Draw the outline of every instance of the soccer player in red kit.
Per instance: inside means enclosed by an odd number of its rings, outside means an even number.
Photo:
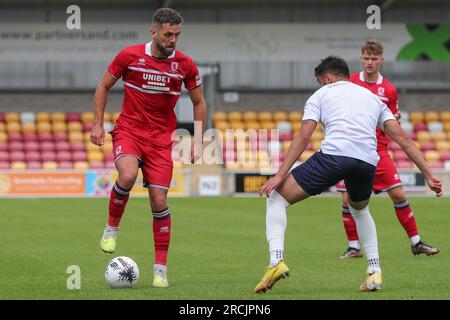
[[[103,251],[111,253],[115,250],[119,224],[129,197],[130,191],[134,185],[140,168],[143,174],[143,184],[148,190],[153,219],[153,231],[155,255],[153,287],[167,287],[167,255],[170,241],[171,223],[170,211],[167,202],[167,195],[172,176],[173,164],[171,156],[172,148],[172,134],[176,128],[176,116],[173,109],[182,92],[182,84],[187,89],[193,105],[194,121],[201,121],[203,131],[206,123],[206,104],[203,94],[202,82],[196,65],[192,59],[181,51],[175,49],[181,30],[183,19],[177,11],[167,8],[161,8],[154,12],[151,31],[152,42],[130,46],[121,50],[109,66],[103,78],[96,88],[94,103],[94,126],[91,132],[91,143],[102,146],[105,133],[103,127],[104,113],[110,88],[121,78],[124,85],[124,97],[122,111],[111,134],[113,141],[113,150],[118,177],[112,189],[110,197],[108,221],[99,245]]]
[[[393,202],[395,211],[398,219],[409,237],[411,246],[411,250],[414,255],[424,253],[427,255],[433,255],[439,253],[438,249],[421,241],[415,218],[404,191],[402,185],[398,172],[388,152],[388,140],[386,135],[381,129],[377,128],[377,151],[380,157],[377,167],[375,182],[373,188],[373,193],[387,192]],[[351,75],[349,80],[352,82],[368,89],[378,96],[388,107],[392,112],[397,120],[401,117],[398,108],[398,97],[396,87],[384,78],[379,72],[380,67],[383,62],[383,47],[377,40],[369,40],[362,46],[361,53],[361,62],[363,71]],[[343,222],[349,243],[349,246],[341,257],[343,259],[357,257],[362,257],[356,225],[348,206],[348,196],[346,190],[344,181],[340,181],[337,185],[337,190],[342,193],[342,206]]]

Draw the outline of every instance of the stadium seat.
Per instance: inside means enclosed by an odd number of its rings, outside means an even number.
[[[240,121],[233,121],[231,122],[230,123],[230,128],[233,129],[243,129],[244,131],[245,127],[245,123]]]
[[[406,133],[409,133],[413,131],[414,129],[413,123],[408,121],[401,121],[401,126]]]
[[[71,131],[73,132],[69,132],[69,136],[68,138],[69,142],[73,143],[76,142],[83,142],[84,138],[83,135],[81,131]],[[73,122],[72,122],[70,123],[75,123]]]
[[[112,152],[113,148],[113,146],[112,142],[105,141],[102,147],[101,147],[104,152]]]
[[[68,151],[58,151],[56,154],[56,161],[61,162],[70,162],[72,159],[72,154]]]
[[[242,120],[242,116],[241,112],[233,111],[228,113],[228,121],[233,122],[241,122]]]
[[[444,126],[443,128],[443,123],[439,121],[432,121],[428,123],[428,129],[430,133],[443,132]]]
[[[5,122],[15,122],[19,123],[20,121],[20,117],[19,113],[15,112],[7,112],[5,115]]]
[[[24,133],[23,134],[23,140],[26,141],[36,141],[34,142],[38,141],[38,135],[34,132],[26,132]]]
[[[424,116],[423,112],[419,112],[415,111],[417,112],[410,112],[409,117],[410,117],[410,121],[414,123],[421,122],[423,122],[425,117]]]
[[[37,124],[36,128],[38,133],[50,133],[52,131],[52,127],[50,123],[51,122],[37,122]]]
[[[5,115],[4,113],[0,112],[0,122],[4,122],[2,123],[6,122]]]
[[[66,120],[68,123],[73,122],[79,122],[81,121],[81,117],[79,113],[75,112],[70,112],[66,114]]]
[[[433,140],[431,134],[427,131],[418,131],[417,133],[416,140],[420,142],[429,141]]]
[[[323,141],[319,140],[321,141],[313,141],[312,143],[312,147],[313,151],[316,151],[320,149],[321,143]]]
[[[55,134],[60,132],[64,132],[64,134],[67,130],[67,127],[66,122],[60,121],[53,121],[51,127],[52,125],[52,132]]]
[[[230,124],[229,123],[225,121],[220,120],[216,122],[215,123],[215,128],[222,131],[222,130],[226,130],[226,129],[230,128]]]
[[[270,112],[263,111],[258,113],[258,120],[262,122],[265,122],[272,121],[272,113]]]
[[[249,112],[244,112],[243,115],[243,120],[246,121],[258,121],[257,113],[256,112],[248,111]]]
[[[35,113],[33,112],[24,112],[20,113],[20,122],[23,124],[34,124],[35,122]]]
[[[438,112],[432,111],[427,111],[429,112],[425,112],[425,121],[428,122],[432,122],[439,121],[440,119],[440,114]]]
[[[396,162],[396,164],[397,168],[402,169],[409,169],[413,167],[413,163],[408,159],[409,160],[400,160]]]
[[[394,160],[398,162],[404,160],[409,160],[408,156],[406,154],[403,150],[396,150],[398,151],[394,151]]]
[[[408,121],[409,123],[410,119],[410,116],[408,112],[400,111],[401,116],[400,120],[401,122],[406,121]]]
[[[103,125],[105,133],[111,132],[114,128],[114,127],[113,123],[108,121],[104,121],[104,125]]]
[[[261,124],[257,121],[246,121],[245,123],[244,121],[245,127],[246,130],[250,129],[259,130],[261,126]]]
[[[41,159],[44,163],[43,164],[46,162],[55,162],[56,160],[56,153],[52,151],[48,151],[41,154]]]
[[[86,144],[83,142],[73,142],[75,143],[70,143],[71,149],[73,151],[86,151]]]
[[[276,124],[272,121],[262,121],[261,124],[261,128],[269,130],[276,129]]]
[[[53,122],[65,122],[66,120],[66,114],[63,112],[54,112],[50,114],[50,120]]]
[[[0,162],[5,162],[9,161],[9,152],[5,151],[0,151]]]
[[[62,161],[57,163],[59,164],[58,165],[59,169],[72,169],[73,167],[73,163],[70,161]]]
[[[7,136],[7,140],[11,141],[9,142],[16,141],[23,141],[23,137],[21,133],[19,132],[9,132]],[[1,142],[1,137],[0,140]]]
[[[426,152],[424,151],[436,150],[436,146],[434,142],[432,141],[423,141],[425,142],[421,143],[420,150]]]
[[[54,132],[53,138],[54,136],[54,141],[59,142],[64,141],[68,141],[68,134],[65,132],[56,132],[55,134]]]
[[[288,132],[284,133],[280,133],[279,138],[281,142],[290,141],[288,142],[292,141],[293,137],[293,136],[292,132]]]
[[[427,123],[423,122],[413,122],[413,125],[414,131],[418,132],[421,131],[426,131],[428,130],[428,126]]]
[[[57,170],[58,168],[58,163],[55,161],[44,161],[42,164],[42,169],[45,170]]]
[[[65,141],[56,141],[55,144],[55,149],[57,152],[64,151],[71,151],[71,144],[69,142]]]
[[[288,113],[288,120],[291,122],[301,122],[302,116],[302,112],[299,112],[293,111]]]
[[[400,145],[396,142],[392,140],[390,140],[388,144],[388,149],[393,151],[400,150],[402,149]]]
[[[450,151],[450,141],[444,140],[440,141],[437,141],[436,144],[436,150],[439,151]]]
[[[22,151],[13,151],[9,153],[10,159],[11,162],[16,161],[25,161],[25,153]]]
[[[37,123],[42,122],[50,122],[51,118],[50,120],[50,114],[47,112],[38,112],[36,115],[36,121]]]
[[[112,113],[108,112],[105,112],[104,115],[104,121],[114,122],[113,118]]]
[[[83,123],[82,127],[82,131],[85,132],[90,132],[94,125],[93,122],[85,122],[87,123]]]
[[[6,130],[8,133],[15,132],[21,132],[21,124],[19,122],[13,121],[11,121],[6,123]]]
[[[450,161],[445,161],[444,164],[444,169],[446,170],[450,170]],[[1,162],[0,164],[0,169],[1,167]]]
[[[315,151],[304,151],[299,158],[300,161],[303,162],[310,158],[313,154],[314,156]]]
[[[447,120],[443,123],[444,129],[446,132],[450,132],[450,120]]]
[[[38,140],[41,142],[48,142],[53,141],[53,135],[49,132],[40,132],[42,133],[38,133]]]
[[[71,122],[69,122],[67,126],[67,130],[69,133],[69,134],[73,132],[82,132],[83,130],[83,126],[81,122],[73,121]]]
[[[40,148],[41,152],[45,153],[49,152],[53,152],[55,149],[55,143],[51,141],[42,141],[40,144]]]
[[[39,161],[30,161],[26,163],[27,165],[27,169],[30,170],[37,170],[42,168],[42,163]]]
[[[87,161],[75,161],[73,167],[75,169],[81,170],[82,168],[82,170],[89,169],[89,165]]]
[[[74,162],[81,161],[86,161],[87,159],[87,155],[85,151],[74,151],[72,154],[72,158]]]
[[[40,150],[40,144],[36,141],[31,141],[25,140],[24,147],[25,152],[38,151]]]
[[[0,132],[6,132],[6,124],[4,122],[0,122]]]
[[[9,143],[9,149],[11,152],[14,151],[24,151],[24,143],[21,141],[13,141]]]
[[[273,113],[273,119],[275,122],[286,121],[288,120],[288,116],[287,112],[279,111],[277,111]]]
[[[26,124],[22,124],[22,131],[24,134],[27,133],[35,133],[36,131],[36,125],[33,123],[24,123]]]
[[[443,169],[444,167],[444,163],[440,161],[430,161],[429,163],[428,161],[428,166],[429,164],[430,168],[435,169]]]
[[[316,141],[322,141],[324,138],[324,132],[317,130],[315,130],[312,134],[311,139],[313,142],[314,143]]]
[[[93,122],[94,118],[94,116],[93,112],[83,112],[81,115],[81,120],[83,123],[92,122]]]
[[[104,160],[105,162],[112,161],[114,162],[114,154],[111,152],[104,152]]]
[[[440,154],[440,160],[443,161],[450,161],[450,151],[441,151]]]
[[[441,112],[440,116],[440,120],[443,122],[447,122],[448,120],[450,123],[450,111],[444,111],[446,112]]]
[[[10,144],[6,143],[6,141],[0,141],[0,151],[8,151],[9,149],[9,145]]]
[[[292,131],[292,127],[290,122],[286,121],[279,121],[276,123],[277,129],[278,129],[280,134],[287,133],[291,133]]]
[[[301,126],[301,121],[297,122],[298,121],[291,121],[291,125],[292,131],[294,134],[300,130]]]
[[[116,169],[115,162],[111,161],[107,161],[106,163],[105,161],[105,168],[110,169]]]
[[[440,153],[437,151],[425,151],[425,160],[428,162],[435,161],[439,161],[440,159]]]
[[[432,138],[435,142],[443,141],[447,140],[447,136],[445,132],[436,132],[431,134]]]
[[[0,170],[6,170],[10,169],[10,163],[5,161],[0,161]]]
[[[115,123],[119,117],[120,116],[120,112],[116,112],[112,113],[112,120],[111,118],[112,122],[113,122]]]
[[[10,163],[10,168],[14,170],[25,170],[27,169],[27,165],[26,162],[22,161],[14,161]]]
[[[92,169],[103,169],[105,165],[104,164],[103,162],[99,161],[90,161],[89,163],[89,167]]]

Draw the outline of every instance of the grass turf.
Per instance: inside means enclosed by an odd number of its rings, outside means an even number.
[[[342,260],[338,258],[347,246],[341,219],[339,198],[327,197],[314,197],[288,208],[288,228],[286,236],[285,259],[291,270],[291,278],[278,282],[274,289],[263,295],[254,295],[253,290],[263,273],[268,261],[267,246],[265,238],[265,201],[257,198],[176,198],[169,201],[172,214],[172,238],[169,256],[169,289],[152,288],[153,241],[151,224],[152,220],[147,198],[132,198],[129,202],[122,223],[116,252],[112,255],[104,254],[97,245],[107,218],[108,199],[1,199],[1,214],[2,224],[0,254],[2,258],[0,269],[2,287],[0,299],[256,299],[449,299],[450,232],[449,198],[410,198],[422,239],[441,248],[441,253],[432,257],[412,255],[407,237],[397,220],[390,200],[385,197],[374,197],[371,201],[371,211],[377,225],[384,282],[382,291],[375,293],[360,293],[356,290],[365,279],[366,259]],[[120,255],[130,256],[139,264],[141,275],[138,285],[130,289],[110,289],[104,279],[104,268],[110,259]],[[65,283],[70,275],[65,271],[69,265],[78,265],[81,269],[81,290],[68,290]]]

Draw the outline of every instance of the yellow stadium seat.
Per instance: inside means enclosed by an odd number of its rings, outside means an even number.
[[[112,118],[113,122],[116,122],[120,115],[120,112],[115,112],[113,113],[112,114]]]
[[[288,153],[287,152],[291,143],[290,141],[286,141],[282,142],[282,149],[284,153]]]
[[[90,161],[103,161],[104,157],[104,154],[100,151],[88,151],[87,155],[87,159]]]
[[[42,122],[37,122],[37,132],[40,133],[47,133],[51,132],[52,127],[51,126],[50,122],[40,121]]]
[[[9,132],[20,132],[21,130],[21,124],[19,122],[13,121],[11,121],[6,123],[6,131]]]
[[[244,112],[243,115],[243,120],[246,121],[253,122],[258,121],[257,113],[256,112],[248,111],[249,112]]]
[[[63,112],[54,112],[50,114],[50,120],[53,122],[65,122],[66,118],[66,114]]]
[[[234,162],[230,162],[232,163],[226,163],[225,165],[225,169],[230,170],[237,170],[241,169],[241,166],[238,164]]]
[[[233,111],[234,112],[229,112],[228,115],[228,120],[231,122],[241,122],[242,120],[242,116],[241,112]]]
[[[22,132],[25,133],[35,133],[36,131],[36,125],[33,123],[26,123],[22,124]]]
[[[66,132],[67,130],[67,126],[66,122],[61,121],[57,120],[59,121],[54,121],[52,124],[52,131],[55,133]],[[72,123],[71,121],[70,123]]]
[[[246,129],[253,129],[257,130],[261,128],[261,124],[259,122],[255,121],[247,121],[249,122],[245,122]]]
[[[70,121],[67,126],[67,130],[70,132],[75,131],[79,131],[81,132],[83,128],[83,126],[80,122],[74,121]]]
[[[422,144],[420,141],[415,140],[413,141],[418,149],[420,149]]]
[[[444,129],[446,132],[450,132],[450,120],[446,121],[444,123]]]
[[[416,137],[417,141],[421,142],[428,141],[432,140],[432,138],[431,134],[427,131],[418,131]]]
[[[213,120],[214,122],[223,121],[227,121],[227,114],[224,112],[215,112],[213,115]]]
[[[50,114],[47,112],[38,112],[36,115],[36,121],[37,123],[42,122],[50,122],[51,118],[50,119]]]
[[[84,140],[86,143],[91,143],[90,140],[90,132],[85,132],[84,134],[83,132]],[[105,134],[105,138],[106,136],[108,134]],[[75,131],[78,132],[80,131]]]
[[[58,163],[54,161],[44,161],[42,165],[42,169],[47,170],[54,170],[58,169]]]
[[[2,131],[0,131],[0,142],[6,142],[8,139],[8,137],[6,133]]]
[[[272,129],[276,129],[276,126],[275,122],[271,121],[265,121],[261,122],[261,128],[264,129],[270,130]]]
[[[104,122],[113,122],[113,117],[111,113],[107,112],[105,112],[104,115]]]
[[[323,141],[313,141],[312,144],[312,149],[315,151],[319,150],[321,145],[321,142]]]
[[[25,162],[23,161],[15,161],[11,163],[11,169],[16,170],[26,170],[27,168],[27,166]]]
[[[440,114],[437,112],[431,111],[427,111],[429,112],[425,112],[425,120],[426,122],[435,121],[440,121]]]
[[[112,142],[108,141],[105,141],[103,147],[102,145],[102,150],[105,152],[112,152],[113,146]]]
[[[446,140],[447,138],[447,136],[445,132],[436,132],[431,134],[433,140],[435,141],[439,141]]]
[[[81,119],[83,123],[93,122],[94,118],[94,116],[93,112],[85,112],[81,113]]]
[[[71,143],[78,142],[83,142],[83,133],[79,131],[71,131],[73,132],[69,132],[69,136],[68,138]]]
[[[291,123],[291,127],[293,132],[297,132],[301,127],[301,123],[300,121],[298,122],[294,121],[292,122]]]
[[[311,151],[305,150],[307,151],[304,151],[301,155],[299,159],[302,163],[303,162],[310,158],[315,152],[316,151]]]
[[[440,159],[440,153],[437,151],[426,151],[425,154],[425,160],[428,161],[439,161]]]
[[[89,165],[88,162],[84,161],[75,161],[74,164],[73,168],[75,169],[82,170],[89,169]]]
[[[282,121],[286,121],[288,120],[288,116],[287,112],[279,111],[277,111],[273,113],[273,120],[276,122]]]
[[[443,111],[445,112],[441,112],[440,115],[440,120],[444,122],[449,121],[450,123],[450,111]]]
[[[324,135],[323,131],[317,130],[315,130],[312,135],[311,138],[311,139],[313,142],[316,141],[322,141],[324,137]]]
[[[224,121],[219,121],[215,122],[215,128],[219,130],[225,130],[229,128],[230,128],[230,124],[228,122]]]
[[[252,170],[257,169],[257,163],[244,163],[241,165],[242,169],[248,170]]]
[[[301,122],[302,116],[302,112],[290,112],[289,111],[288,116],[289,121],[293,122],[296,121]]]
[[[112,135],[107,133],[105,133],[105,135],[104,142],[106,143],[111,142],[112,144]]]
[[[8,112],[5,114],[5,118],[6,122],[20,122],[20,114],[16,112]]]
[[[245,127],[246,127],[244,122],[240,121],[232,121],[234,122],[230,122],[230,128],[235,129],[245,129]]]
[[[91,151],[101,151],[103,150],[103,146],[98,146],[92,143],[86,143],[86,149],[88,152]]]
[[[439,151],[450,151],[450,141],[445,140],[441,140],[436,142],[436,150]]]
[[[0,122],[0,132],[5,132],[6,130],[6,124],[2,122]]]
[[[419,122],[423,122],[424,120],[424,116],[423,112],[419,112],[415,111],[414,112],[410,112],[410,121],[414,123]]]
[[[264,111],[258,113],[258,117],[259,121],[264,122],[273,120],[272,119],[272,113]]]

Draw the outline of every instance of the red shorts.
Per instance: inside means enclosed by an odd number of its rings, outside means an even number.
[[[149,143],[144,143],[137,138],[131,135],[126,131],[115,128],[111,133],[113,140],[113,152],[115,161],[126,155],[131,155],[135,157],[139,160],[139,165],[142,171],[143,177],[143,186],[147,188],[152,187],[156,187],[164,189],[169,189],[171,182],[173,169],[172,154],[172,147],[160,146]]]
[[[395,188],[402,185],[399,175],[395,166],[392,160],[388,155],[384,155],[386,156],[381,156],[377,166],[375,179],[373,187],[373,191],[375,194]],[[344,180],[342,180],[336,184],[337,191],[342,192],[347,192]]]

